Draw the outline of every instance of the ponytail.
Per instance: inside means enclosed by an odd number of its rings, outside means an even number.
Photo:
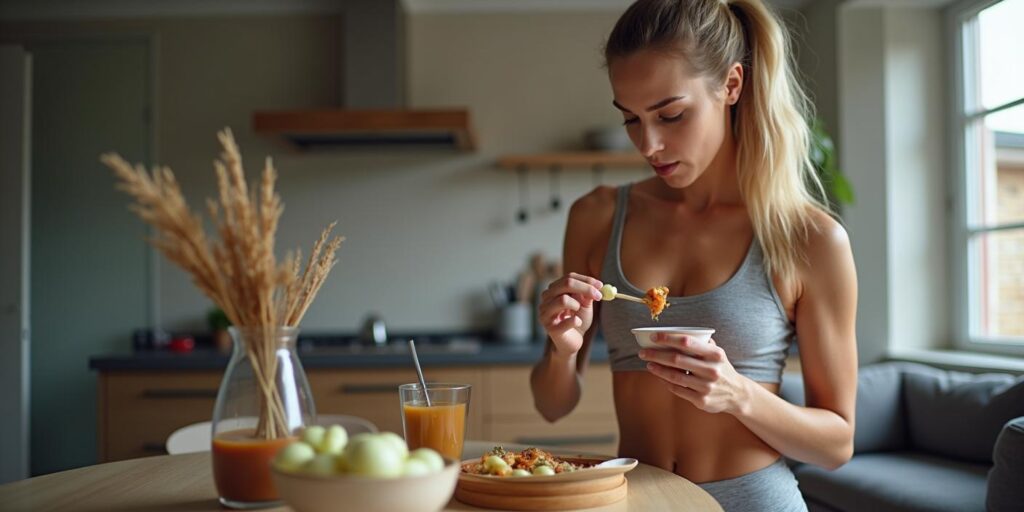
[[[806,257],[800,250],[812,224],[814,209],[828,211],[824,189],[809,159],[811,105],[795,78],[787,34],[775,14],[760,0],[638,0],[620,17],[605,47],[605,62],[647,49],[680,51],[698,75],[704,76],[717,87],[724,81],[731,66],[738,62],[743,66],[744,83],[738,103],[733,108],[733,131],[737,144],[737,170],[740,188],[756,235],[763,250],[766,268],[787,283],[794,278],[798,260]]]

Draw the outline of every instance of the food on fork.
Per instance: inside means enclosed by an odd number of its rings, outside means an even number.
[[[609,301],[617,298],[645,304],[650,310],[652,319],[656,320],[666,307],[670,305],[667,301],[669,290],[667,286],[660,286],[649,289],[643,298],[639,298],[618,292],[616,286],[609,284],[604,284],[601,289],[602,301]]]
[[[645,302],[651,310],[652,319],[657,320],[662,311],[670,304],[667,301],[669,290],[667,286],[657,286],[646,291],[645,298]]]
[[[497,446],[483,455],[479,461],[464,463],[461,469],[463,473],[478,475],[505,476],[517,477],[535,475],[533,476],[551,475],[575,471],[589,467],[584,465],[576,464],[560,459],[546,451],[531,447],[518,452],[507,450],[501,446]]]

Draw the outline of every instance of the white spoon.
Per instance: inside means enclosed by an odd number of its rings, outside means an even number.
[[[634,458],[616,458],[605,461],[593,466],[595,468],[601,468],[616,467],[629,466],[638,464],[638,460]]]

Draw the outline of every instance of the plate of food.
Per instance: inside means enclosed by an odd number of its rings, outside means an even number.
[[[625,499],[628,492],[628,483],[625,474],[639,464],[635,459],[613,459],[555,455],[537,448],[528,448],[517,452],[497,446],[479,458],[462,461],[455,497],[458,501],[479,507],[509,510],[559,510],[588,508],[612,504]]]
[[[500,446],[496,446],[479,458],[463,461],[459,478],[463,480],[470,480],[483,482],[540,483],[572,482],[599,479],[623,474],[635,468],[639,464],[635,458],[602,458],[556,455],[535,447],[527,448],[521,451],[507,450]]]

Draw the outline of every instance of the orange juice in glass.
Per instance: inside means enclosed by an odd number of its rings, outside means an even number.
[[[430,398],[430,406],[419,383],[404,384],[399,387],[402,412],[404,436],[410,450],[425,447],[432,448],[445,457],[460,460],[465,436],[465,428],[470,398],[470,384],[428,383],[426,391]]]

